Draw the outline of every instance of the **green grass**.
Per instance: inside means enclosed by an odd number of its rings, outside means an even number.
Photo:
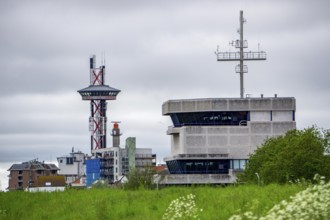
[[[226,219],[235,214],[240,214],[248,211],[252,211],[258,215],[264,214],[276,204],[304,189],[302,185],[271,185],[260,187],[253,185],[246,185],[244,186],[214,187],[207,186],[205,187],[198,186],[186,187],[170,187],[159,190],[145,190],[131,191],[112,189],[70,190],[64,192],[46,193],[10,192],[0,192],[0,219],[80,219],[161,219],[166,209],[173,200],[181,196],[185,196],[191,193],[197,196],[195,198],[197,209],[204,209],[199,215],[199,219]]]

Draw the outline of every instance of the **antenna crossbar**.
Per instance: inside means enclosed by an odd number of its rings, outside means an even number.
[[[217,61],[240,61],[241,59],[241,53],[239,52],[217,52]],[[262,51],[258,52],[243,52],[243,60],[245,61],[262,60],[266,60],[266,52]]]
[[[243,25],[246,21],[243,16],[243,11],[240,11],[240,27],[238,32],[240,36],[240,39],[232,42],[231,45],[240,50],[236,52],[220,52],[218,49],[215,53],[217,56],[217,61],[239,61],[239,65],[236,66],[235,71],[240,74],[240,97],[244,99],[244,81],[243,74],[248,72],[248,69],[246,65],[244,65],[244,61],[266,60],[266,52],[262,51],[252,52],[253,51],[245,52],[244,53],[244,48],[248,48],[248,44],[246,40],[244,40],[243,35]]]

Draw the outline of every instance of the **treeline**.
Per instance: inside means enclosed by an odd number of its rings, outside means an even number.
[[[239,181],[244,182],[257,183],[258,179],[256,175],[260,175],[260,179],[263,184],[276,183],[282,184],[299,180],[312,181],[315,174],[323,175],[328,181],[330,178],[330,131],[314,127],[313,127],[302,130],[292,130],[286,133],[286,135],[277,137],[270,138],[251,155],[244,173],[239,176]]]

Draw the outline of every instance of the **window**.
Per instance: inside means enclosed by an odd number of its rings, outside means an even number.
[[[242,159],[240,160],[232,160],[232,169],[240,169],[244,170],[247,162],[247,160]]]
[[[179,113],[171,114],[171,118],[173,123],[175,127],[187,126],[202,125],[240,125],[241,121],[248,121],[248,112],[246,111],[234,111],[232,112],[197,112],[183,113]]]
[[[213,174],[211,173],[225,174],[229,172],[230,164],[230,160],[176,160],[172,161],[167,161],[167,163],[170,173],[175,174],[183,173],[188,174]]]
[[[60,163],[63,163],[63,160],[60,160]]]
[[[74,161],[72,157],[67,157],[66,160],[66,164],[73,164],[73,160]]]

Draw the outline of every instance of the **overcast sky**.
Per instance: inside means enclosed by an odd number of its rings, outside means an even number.
[[[1,0],[0,5],[0,125],[0,160],[1,188],[8,187],[7,170],[12,163],[26,161],[36,158],[47,161],[56,161],[56,157],[68,154],[72,147],[90,154],[88,123],[90,112],[89,102],[83,101],[77,91],[89,85],[89,56],[94,53],[97,57],[97,65],[101,65],[101,53],[106,52],[106,84],[121,90],[116,100],[108,103],[108,121],[121,121],[122,145],[127,137],[137,137],[137,147],[152,148],[158,157],[158,163],[170,153],[170,136],[166,135],[167,126],[171,125],[169,118],[161,115],[161,104],[169,99],[231,97],[239,97],[239,75],[235,73],[236,62],[217,62],[214,52],[219,44],[220,51],[235,51],[228,42],[238,39],[239,11],[243,10],[247,22],[244,27],[245,38],[249,44],[248,50],[257,51],[258,47],[267,52],[267,61],[252,61],[247,63],[249,71],[245,76],[245,92],[257,98],[261,94],[268,97],[273,95],[295,97],[297,104],[296,122],[299,129],[314,125],[324,128],[330,128],[329,108],[330,78],[329,70],[330,36],[330,4],[329,0],[291,1],[284,0],[274,1],[210,1],[206,0],[200,1],[114,1],[25,1]],[[109,122],[108,127],[108,143],[111,143],[110,134],[111,126]]]

